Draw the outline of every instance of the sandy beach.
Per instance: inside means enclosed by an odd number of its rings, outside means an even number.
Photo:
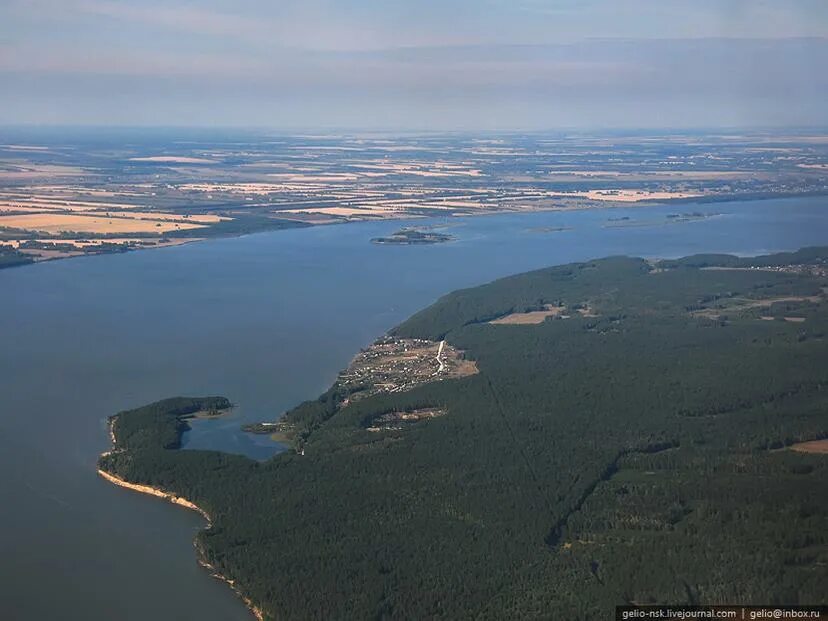
[[[99,468],[96,472],[103,478],[114,485],[167,500],[172,503],[199,513],[207,522],[207,529],[211,528],[212,520],[208,513],[191,501],[185,498],[151,486],[131,483]],[[199,564],[210,572],[211,576],[228,584],[243,602],[258,621],[264,621],[264,616],[261,610],[248,598],[242,593],[233,580],[231,580],[217,571],[215,567],[206,561],[196,545],[197,552],[197,560]],[[111,420],[109,427],[110,437],[114,446],[116,441]],[[114,448],[101,454],[102,457],[110,454],[118,449]]]

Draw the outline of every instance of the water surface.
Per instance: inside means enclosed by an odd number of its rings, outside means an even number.
[[[0,461],[4,474],[0,481],[0,619],[169,620],[231,621],[250,617],[232,593],[197,566],[191,540],[204,521],[192,512],[106,484],[94,474],[97,455],[109,445],[104,420],[114,412],[168,396],[219,394],[239,405],[231,417],[199,424],[187,437],[187,448],[218,448],[264,459],[279,448],[273,442],[238,432],[240,423],[275,418],[284,410],[325,390],[358,349],[443,293],[528,269],[615,254],[670,258],[698,252],[762,253],[828,243],[828,198],[490,216],[431,222],[448,225],[457,242],[430,246],[377,246],[368,240],[396,231],[400,222],[368,223],[283,231],[120,255],[79,258],[0,271],[0,396]],[[696,211],[721,214],[701,221],[667,224],[667,214]],[[626,217],[639,226],[616,226],[607,219]],[[560,232],[540,232],[542,227],[569,227]]]

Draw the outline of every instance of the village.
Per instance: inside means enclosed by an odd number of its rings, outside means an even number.
[[[341,405],[345,406],[349,402],[382,392],[394,393],[407,391],[428,382],[466,376],[477,373],[476,363],[464,358],[463,352],[450,345],[445,341],[437,342],[420,339],[405,339],[386,336],[379,339],[369,347],[361,351],[338,377],[337,384],[349,395]]]

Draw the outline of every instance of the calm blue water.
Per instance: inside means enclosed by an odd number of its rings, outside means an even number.
[[[415,311],[449,291],[529,269],[614,254],[672,257],[701,252],[762,253],[828,243],[828,198],[803,199],[496,216],[450,220],[447,225],[458,241],[436,246],[376,246],[368,240],[400,228],[400,222],[354,224],[270,233],[135,253],[68,260],[0,271],[0,395],[0,468],[0,559],[0,619],[49,618],[94,620],[197,619],[201,621],[247,619],[247,613],[230,591],[197,566],[190,540],[203,521],[194,513],[108,485],[94,475],[96,455],[107,448],[106,415],[176,394],[221,394],[239,405],[232,417],[198,424],[187,436],[187,448],[216,448],[265,458],[280,449],[266,438],[239,433],[240,423],[274,418],[288,408],[323,391],[359,349]],[[667,224],[667,214],[694,211],[722,214],[702,221]],[[625,216],[644,226],[608,227],[607,219]],[[565,232],[532,232],[532,228],[570,226]]]

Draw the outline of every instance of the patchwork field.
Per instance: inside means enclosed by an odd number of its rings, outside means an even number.
[[[479,135],[314,135],[277,136],[244,132],[224,138],[134,140],[102,134],[97,141],[75,142],[64,137],[5,136],[0,131],[0,239],[2,248],[15,248],[39,261],[86,253],[120,251],[184,241],[294,227],[366,220],[480,215],[503,212],[588,209],[689,201],[712,201],[828,193],[828,143],[823,135],[744,134],[623,136],[527,134]],[[613,223],[617,226],[638,226],[642,223]],[[1,265],[21,264],[6,260]]]

